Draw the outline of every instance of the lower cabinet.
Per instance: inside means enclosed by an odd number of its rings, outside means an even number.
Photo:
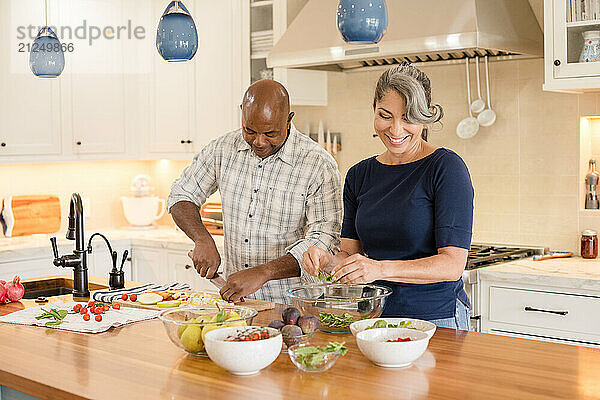
[[[5,281],[12,280],[16,274],[22,279],[26,279],[59,275],[64,275],[73,271],[65,268],[57,267],[53,264],[53,257],[50,245],[46,248],[38,248],[29,250],[30,256],[24,257],[20,255],[0,255],[0,279]],[[61,255],[72,252],[72,246],[63,245],[58,247]]]
[[[189,284],[193,289],[207,291],[214,291],[218,289],[215,286],[211,284],[209,280],[201,277],[195,269],[191,259],[187,256],[187,252],[183,253],[184,252],[167,251],[167,265],[173,276],[173,281]]]
[[[487,281],[482,278],[481,285],[482,316],[481,325],[483,332],[555,342],[596,347],[600,347],[600,319],[596,317],[600,308],[600,292],[589,291],[569,288],[503,282]]]
[[[187,254],[189,250],[178,250],[150,247],[132,246],[132,279],[137,282],[150,283],[166,284],[174,282],[189,284],[192,289],[210,291],[215,291],[218,289],[211,284],[209,280],[201,277],[194,268],[192,261]]]
[[[132,279],[138,282],[164,284],[168,283],[170,274],[166,266],[166,258],[163,250],[154,248],[136,247],[132,247]]]

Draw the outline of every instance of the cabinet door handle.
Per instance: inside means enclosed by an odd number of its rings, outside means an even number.
[[[0,143],[1,148],[2,147],[6,147],[6,143],[5,142],[1,142],[3,143]]]
[[[181,140],[180,142],[181,144],[185,144],[186,143],[185,140]]]
[[[568,311],[561,311],[547,310],[535,308],[527,306],[524,309],[525,311],[536,312],[550,313],[553,314],[562,315],[564,316],[568,314]]]
[[[193,267],[191,265],[187,264],[185,265],[185,269],[190,269]]]
[[[81,141],[77,141],[76,144],[77,145],[79,146],[83,144],[82,143]]]
[[[561,61],[557,59],[555,60],[554,61],[554,65],[558,67],[559,66],[561,65]]]
[[[187,140],[186,142],[187,144],[191,144],[193,142],[191,140]]]

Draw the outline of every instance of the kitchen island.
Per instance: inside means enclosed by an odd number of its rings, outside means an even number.
[[[317,332],[314,337],[320,340],[345,341],[349,350],[328,372],[311,374],[300,372],[283,353],[273,364],[257,375],[246,377],[233,376],[207,359],[190,356],[170,342],[160,321],[156,319],[115,328],[100,334],[83,334],[38,327],[0,324],[0,385],[44,399],[272,399],[288,398],[299,399],[408,398],[459,399],[600,399],[600,350],[588,348],[439,328],[435,333],[425,354],[412,366],[401,369],[388,369],[375,366],[361,354],[352,335],[334,335]],[[260,312],[254,323],[264,325],[277,318],[285,306],[280,305],[274,310]],[[0,306],[1,315],[36,305],[32,300]],[[51,298],[55,300],[73,301],[70,295]],[[93,283],[106,284],[105,278],[90,278]]]

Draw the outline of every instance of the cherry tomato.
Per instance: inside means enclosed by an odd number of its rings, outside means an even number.
[[[82,307],[79,312],[83,315],[88,313],[88,308],[86,307]]]
[[[102,315],[99,314],[95,316],[95,320],[98,322],[101,322],[102,320]]]
[[[128,299],[128,295],[126,294],[122,294],[121,299],[125,301]]]
[[[73,311],[77,313],[81,311],[82,305],[80,304],[75,304],[73,308]]]
[[[83,315],[83,320],[88,321],[89,321],[91,317],[90,318],[90,314],[87,314],[87,313]]]
[[[137,296],[136,294],[132,294],[129,296],[131,301],[134,302],[137,300]]]
[[[106,304],[104,304],[103,307],[104,311],[107,311],[111,308]]]
[[[261,339],[268,339],[269,337],[269,333],[267,332],[262,332],[260,336]]]
[[[88,307],[90,307],[96,303],[92,300],[91,299],[88,303]]]
[[[121,308],[120,304],[115,304],[112,306],[114,307],[112,308],[117,310]]]

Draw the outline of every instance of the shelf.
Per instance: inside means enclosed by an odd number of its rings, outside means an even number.
[[[251,3],[250,2],[250,7],[252,8],[268,6],[272,6],[273,4],[273,0],[262,0],[258,1],[255,1]]]
[[[571,22],[566,23],[566,27],[568,28],[575,27],[584,27],[589,26],[600,25],[600,19],[595,19],[597,20],[587,20],[583,21]]]

